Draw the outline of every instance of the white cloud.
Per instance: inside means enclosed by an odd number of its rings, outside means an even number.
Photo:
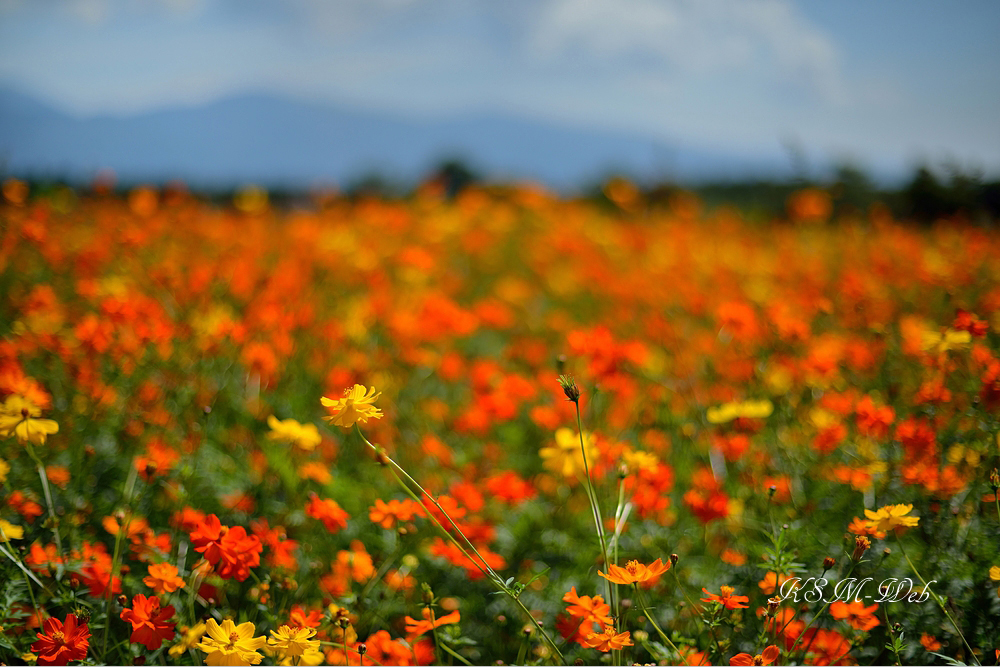
[[[830,38],[799,15],[792,4],[784,0],[757,0],[750,2],[735,0],[547,0],[538,13],[537,23],[531,27],[530,46],[540,57],[551,60],[569,55],[607,59],[646,59],[647,66],[658,67],[665,79],[742,73],[764,82],[793,85],[811,93],[819,93],[826,102],[843,101],[844,87],[836,50]]]

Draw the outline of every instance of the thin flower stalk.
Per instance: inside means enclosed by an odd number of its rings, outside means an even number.
[[[387,454],[367,439],[358,426],[357,431],[362,439],[380,459],[387,462],[397,481],[407,494],[419,504],[420,500],[415,491],[399,477],[401,475],[419,489],[422,494],[431,499],[440,512],[447,518],[455,530],[463,539],[465,543],[478,558],[482,565],[473,558],[463,545],[458,542],[450,532],[446,530],[432,513],[428,511],[427,515],[449,541],[459,548],[465,557],[473,562],[482,573],[501,591],[514,601],[524,614],[532,623],[558,659],[560,663],[564,663],[563,655],[551,638],[517,596],[513,594],[472,544],[450,516],[431,494],[427,491]]]
[[[37,466],[38,473],[41,480],[43,491],[46,501],[50,519],[52,522],[52,528],[57,550],[61,557],[63,550],[59,528],[59,520],[55,508],[48,480],[48,476],[43,463],[38,456],[33,447],[30,443],[25,443],[26,450]]]
[[[579,401],[575,399],[574,403],[578,425],[578,432],[583,460],[588,498],[590,502],[601,549],[601,554],[604,563],[608,563],[608,549],[602,522],[603,514],[601,510],[599,500],[594,489],[589,471],[583,432]],[[614,587],[610,582],[606,582],[607,596],[614,605]]]
[[[957,623],[949,611],[944,601],[935,593],[930,588],[928,583],[914,565],[906,553],[902,543],[899,539],[897,535],[893,534],[893,537],[910,568],[920,580],[924,588],[937,603],[949,620],[962,640],[971,658],[977,666],[981,664],[976,656]]]

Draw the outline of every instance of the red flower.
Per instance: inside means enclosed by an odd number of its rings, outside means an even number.
[[[123,609],[120,615],[121,619],[132,624],[133,628],[130,641],[134,643],[141,643],[149,650],[155,650],[161,647],[164,640],[173,639],[175,632],[175,623],[166,622],[174,613],[174,608],[170,605],[161,609],[159,597],[153,596],[148,598],[142,594],[138,594],[133,597],[133,609]]]
[[[346,528],[349,515],[341,508],[337,502],[331,499],[321,499],[317,494],[311,494],[310,501],[305,509],[307,516],[321,520],[328,531],[332,533],[335,533]]]
[[[37,634],[38,641],[31,645],[31,650],[38,655],[38,663],[44,665],[66,665],[71,661],[85,659],[89,645],[90,634],[87,624],[78,624],[75,614],[69,614],[64,623],[55,618],[49,618],[44,623],[44,634]]]
[[[213,514],[205,518],[191,534],[191,538],[195,551],[203,554],[206,560],[213,565],[220,576],[225,579],[234,578],[238,581],[244,581],[249,575],[249,568],[260,565],[260,555],[264,547],[257,536],[248,536],[244,528],[240,526],[230,527],[222,525],[217,516]]]

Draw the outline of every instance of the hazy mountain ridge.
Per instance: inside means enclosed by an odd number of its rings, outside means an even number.
[[[237,95],[196,107],[167,109],[124,116],[74,117],[22,93],[0,87],[0,170],[15,175],[48,175],[85,181],[102,167],[111,167],[123,182],[183,180],[195,186],[226,187],[251,182],[278,187],[302,187],[317,183],[346,183],[366,174],[380,173],[392,179],[416,180],[443,159],[460,157],[490,178],[535,179],[560,188],[578,186],[616,171],[648,180],[667,179],[681,180],[789,174],[789,165],[779,157],[752,161],[744,157],[677,146],[636,134],[575,128],[498,113],[471,113],[445,118],[423,119],[258,94]]]

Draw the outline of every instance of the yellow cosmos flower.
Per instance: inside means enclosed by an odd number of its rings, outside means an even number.
[[[293,419],[279,420],[271,414],[267,421],[269,426],[272,430],[268,434],[268,438],[273,441],[291,443],[307,451],[312,451],[321,441],[321,437],[315,425],[310,423],[302,424]]]
[[[883,533],[898,527],[912,527],[918,525],[919,517],[915,516],[906,516],[913,508],[913,504],[886,505],[876,511],[865,510],[865,514],[868,519],[866,523],[869,529],[876,532]]]
[[[58,432],[59,427],[57,422],[47,419],[37,419],[41,414],[41,409],[33,403],[22,397],[15,394],[8,397],[0,409],[0,437],[16,436],[20,443],[43,444],[48,435]]]
[[[326,407],[332,410],[333,414],[322,418],[333,424],[347,428],[352,426],[357,422],[366,423],[369,418],[381,419],[383,415],[380,410],[374,406],[374,401],[380,396],[381,392],[376,392],[374,386],[369,390],[362,385],[356,383],[353,388],[345,390],[344,397],[336,400],[325,397],[321,397],[321,403]]]
[[[722,424],[737,418],[765,418],[771,415],[773,411],[773,405],[770,400],[765,399],[757,401],[729,402],[717,407],[709,408],[706,415],[709,423],[714,424]]]
[[[641,470],[654,470],[658,463],[658,457],[655,455],[646,451],[636,450],[626,447],[622,454],[623,461],[628,468],[630,472],[637,472]]]
[[[207,654],[205,658],[207,665],[243,666],[260,664],[263,656],[256,651],[262,648],[268,643],[265,637],[254,637],[255,630],[254,623],[246,622],[237,626],[231,619],[225,619],[221,625],[211,618],[206,621],[206,631],[209,638],[196,645]]]
[[[1000,581],[1000,566],[992,566],[989,571],[989,575],[992,580],[996,581]]]
[[[12,539],[23,540],[23,527],[12,524],[3,519],[0,519],[0,542],[7,542]]]
[[[947,329],[945,332],[939,332],[928,330],[924,331],[921,338],[921,346],[924,351],[932,351],[939,354],[946,352],[953,349],[960,349],[968,346],[971,342],[971,334],[967,331],[959,331],[952,329]]]
[[[282,625],[278,631],[271,631],[272,637],[268,639],[268,648],[280,654],[282,658],[302,656],[311,651],[319,651],[320,641],[311,639],[317,632],[314,628],[304,627],[297,627],[293,628],[287,625]]]
[[[569,428],[563,427],[555,432],[555,444],[542,448],[539,453],[543,460],[546,468],[564,477],[571,477],[584,472],[584,464],[583,455],[581,451],[579,434]],[[588,466],[592,466],[597,456],[594,436],[590,434],[584,434],[584,439]]]
[[[169,649],[169,654],[172,658],[176,658],[182,655],[188,650],[196,647],[201,640],[207,630],[207,626],[204,622],[200,622],[193,626],[182,626],[181,631],[182,637],[180,641]]]

